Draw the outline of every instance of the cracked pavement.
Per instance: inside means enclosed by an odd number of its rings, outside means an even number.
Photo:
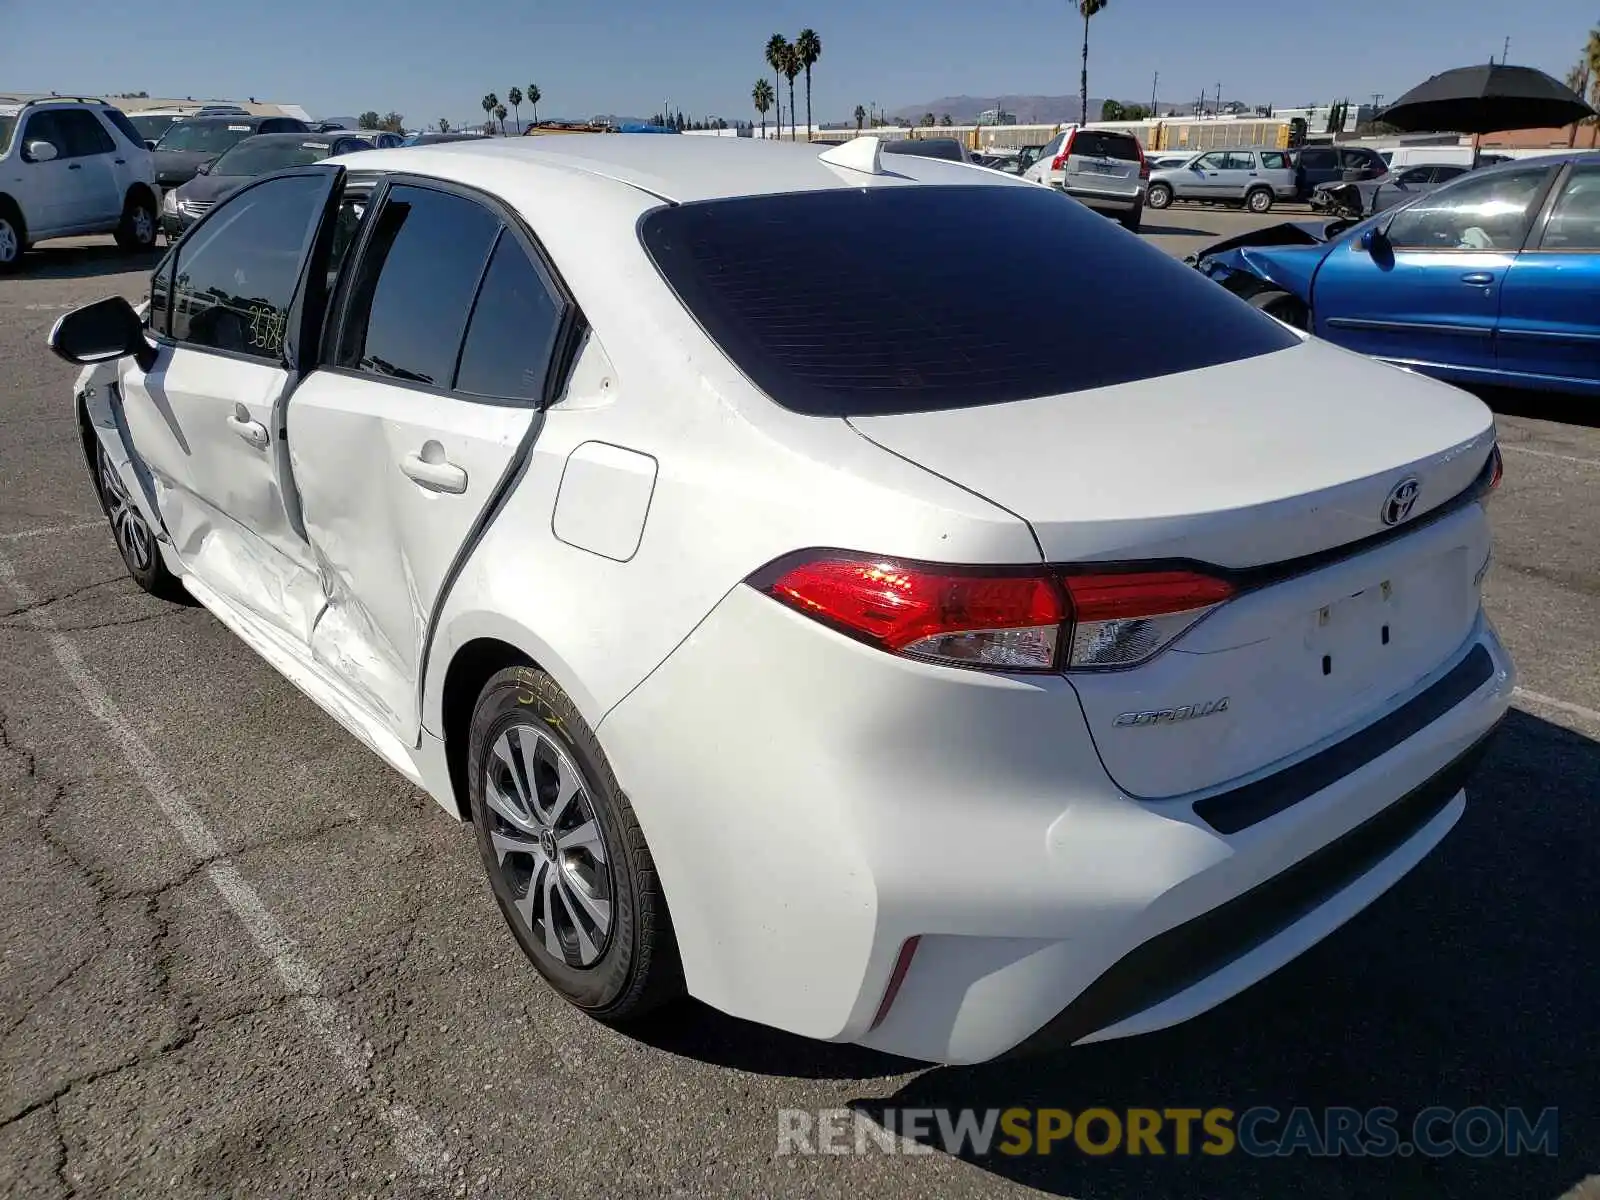
[[[469,833],[325,717],[202,609],[157,602],[128,582],[98,511],[72,428],[69,368],[49,357],[42,340],[60,310],[114,291],[137,297],[150,263],[126,260],[100,239],[46,248],[22,276],[0,280],[0,553],[32,599],[19,605],[0,582],[0,1193],[9,1196],[991,1196],[1170,1197],[1563,1196],[1600,1170],[1597,966],[1600,926],[1586,883],[1600,874],[1593,813],[1600,791],[1600,529],[1600,428],[1572,420],[1581,404],[1498,395],[1508,479],[1495,503],[1497,564],[1487,583],[1491,610],[1532,692],[1570,707],[1523,702],[1481,772],[1461,825],[1425,865],[1345,929],[1262,985],[1204,1018],[1164,1033],[1018,1063],[940,1070],[761,1030],[691,1004],[628,1035],[595,1024],[556,1001],[519,954],[489,897]],[[945,1155],[775,1156],[778,1109],[895,1107],[1257,1105],[1560,1107],[1558,1157],[1413,1160],[1051,1158],[966,1160]],[[61,633],[216,841],[216,854],[196,857],[60,666],[49,632]],[[310,992],[260,948],[222,889],[240,879],[317,983]],[[1235,231],[1250,217],[1196,210],[1157,215],[1146,235],[1171,252]],[[329,1040],[328,1022],[348,1022],[351,1041]]]

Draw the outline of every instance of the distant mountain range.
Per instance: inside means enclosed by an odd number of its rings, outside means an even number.
[[[993,110],[998,103],[1002,110],[1016,116],[1018,124],[1053,124],[1078,120],[1080,112],[1079,96],[1063,95],[950,96],[931,101],[894,107],[887,110],[890,117],[903,116],[912,121],[931,111],[937,120],[949,113],[954,124],[973,124],[980,113]],[[1194,107],[1194,102],[1180,103],[1160,101],[1157,110],[1162,113],[1174,110],[1187,115]],[[1098,120],[1105,98],[1091,96],[1088,103],[1089,120]],[[1122,99],[1121,103],[1149,105],[1146,99]]]

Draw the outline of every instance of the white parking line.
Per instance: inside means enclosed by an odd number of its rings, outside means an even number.
[[[104,686],[88,668],[74,642],[55,627],[46,610],[37,610],[35,628],[43,634],[60,666],[91,714],[103,725],[152,800],[194,856],[207,862],[208,877],[286,988],[296,999],[308,1025],[334,1055],[352,1089],[370,1093],[373,1081],[367,1069],[368,1047],[342,1007],[324,995],[324,982],[221,848],[200,814],[179,792],[155,753],[122,714]],[[415,1109],[374,1096],[377,1113],[390,1129],[398,1155],[429,1183],[441,1184],[450,1159],[440,1135]],[[35,599],[7,559],[0,555],[0,579],[19,606],[31,606]]]
[[[1518,686],[1513,690],[1513,695],[1524,699],[1536,705],[1577,717],[1600,727],[1600,711],[1556,698]]]
[[[1586,458],[1532,449],[1519,446],[1501,443],[1501,451],[1507,451],[1582,465],[1594,467],[1600,467],[1600,460]]]
[[[69,533],[95,528],[105,528],[104,519],[94,519],[70,524],[39,527],[12,532],[0,533],[0,542],[10,542]]]

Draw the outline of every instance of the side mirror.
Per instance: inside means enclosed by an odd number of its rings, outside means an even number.
[[[58,151],[52,143],[41,140],[28,142],[25,148],[28,157],[31,161],[43,163],[55,160],[58,156]]]
[[[153,151],[157,149],[158,143],[156,139],[145,139],[145,145],[148,150]]]
[[[145,339],[142,320],[124,297],[114,296],[84,306],[62,316],[50,331],[46,342],[56,355],[69,363],[84,365],[106,362],[132,355],[142,370],[148,371],[156,362],[156,349]]]
[[[207,160],[199,164],[196,170],[197,175],[207,175],[211,172],[215,159]]]
[[[1392,251],[1385,228],[1381,225],[1376,225],[1363,232],[1359,240],[1360,247],[1367,252],[1376,260],[1381,260],[1387,257]]]

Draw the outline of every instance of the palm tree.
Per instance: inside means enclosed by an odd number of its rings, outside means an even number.
[[[537,106],[542,98],[542,94],[537,84],[529,84],[525,94],[525,100],[531,104],[533,123],[537,125]]]
[[[755,108],[761,116],[761,137],[765,140],[766,115],[773,105],[774,93],[771,84],[763,77],[758,80],[753,88],[752,97]]]
[[[501,134],[505,135],[504,122],[508,112],[504,104],[497,104],[494,109],[493,114],[497,121],[499,122]]]
[[[1081,114],[1080,123],[1087,124],[1087,102],[1088,98],[1087,77],[1089,20],[1106,7],[1108,0],[1078,0],[1078,8],[1084,20],[1084,34],[1082,52],[1082,65],[1080,81]]]
[[[519,88],[515,86],[509,90],[507,99],[515,114],[515,122],[520,128],[520,104],[523,99],[523,94]]]
[[[450,132],[450,123],[446,118],[440,117],[437,122],[440,133],[446,133]]]
[[[787,44],[784,58],[782,73],[788,82],[791,141],[797,140],[796,110],[794,92],[794,82],[803,69],[799,53],[793,44]]]
[[[783,110],[781,100],[781,85],[780,80],[790,49],[789,44],[783,35],[774,33],[768,41],[765,51],[765,61],[774,71],[774,83],[777,114],[776,118],[778,131],[780,138],[783,122]]]
[[[494,108],[498,105],[498,97],[493,93],[488,93],[481,99],[480,104],[485,113],[486,118],[485,122],[486,132],[492,132],[492,116]]]
[[[793,45],[804,71],[807,106],[808,130],[808,141],[811,140],[812,118],[811,95],[811,76],[812,68],[818,61],[822,52],[822,45],[819,37],[814,30],[807,28],[801,31]]]
[[[865,108],[859,104],[855,108],[853,115],[856,123],[857,134],[860,135],[867,116]]]

